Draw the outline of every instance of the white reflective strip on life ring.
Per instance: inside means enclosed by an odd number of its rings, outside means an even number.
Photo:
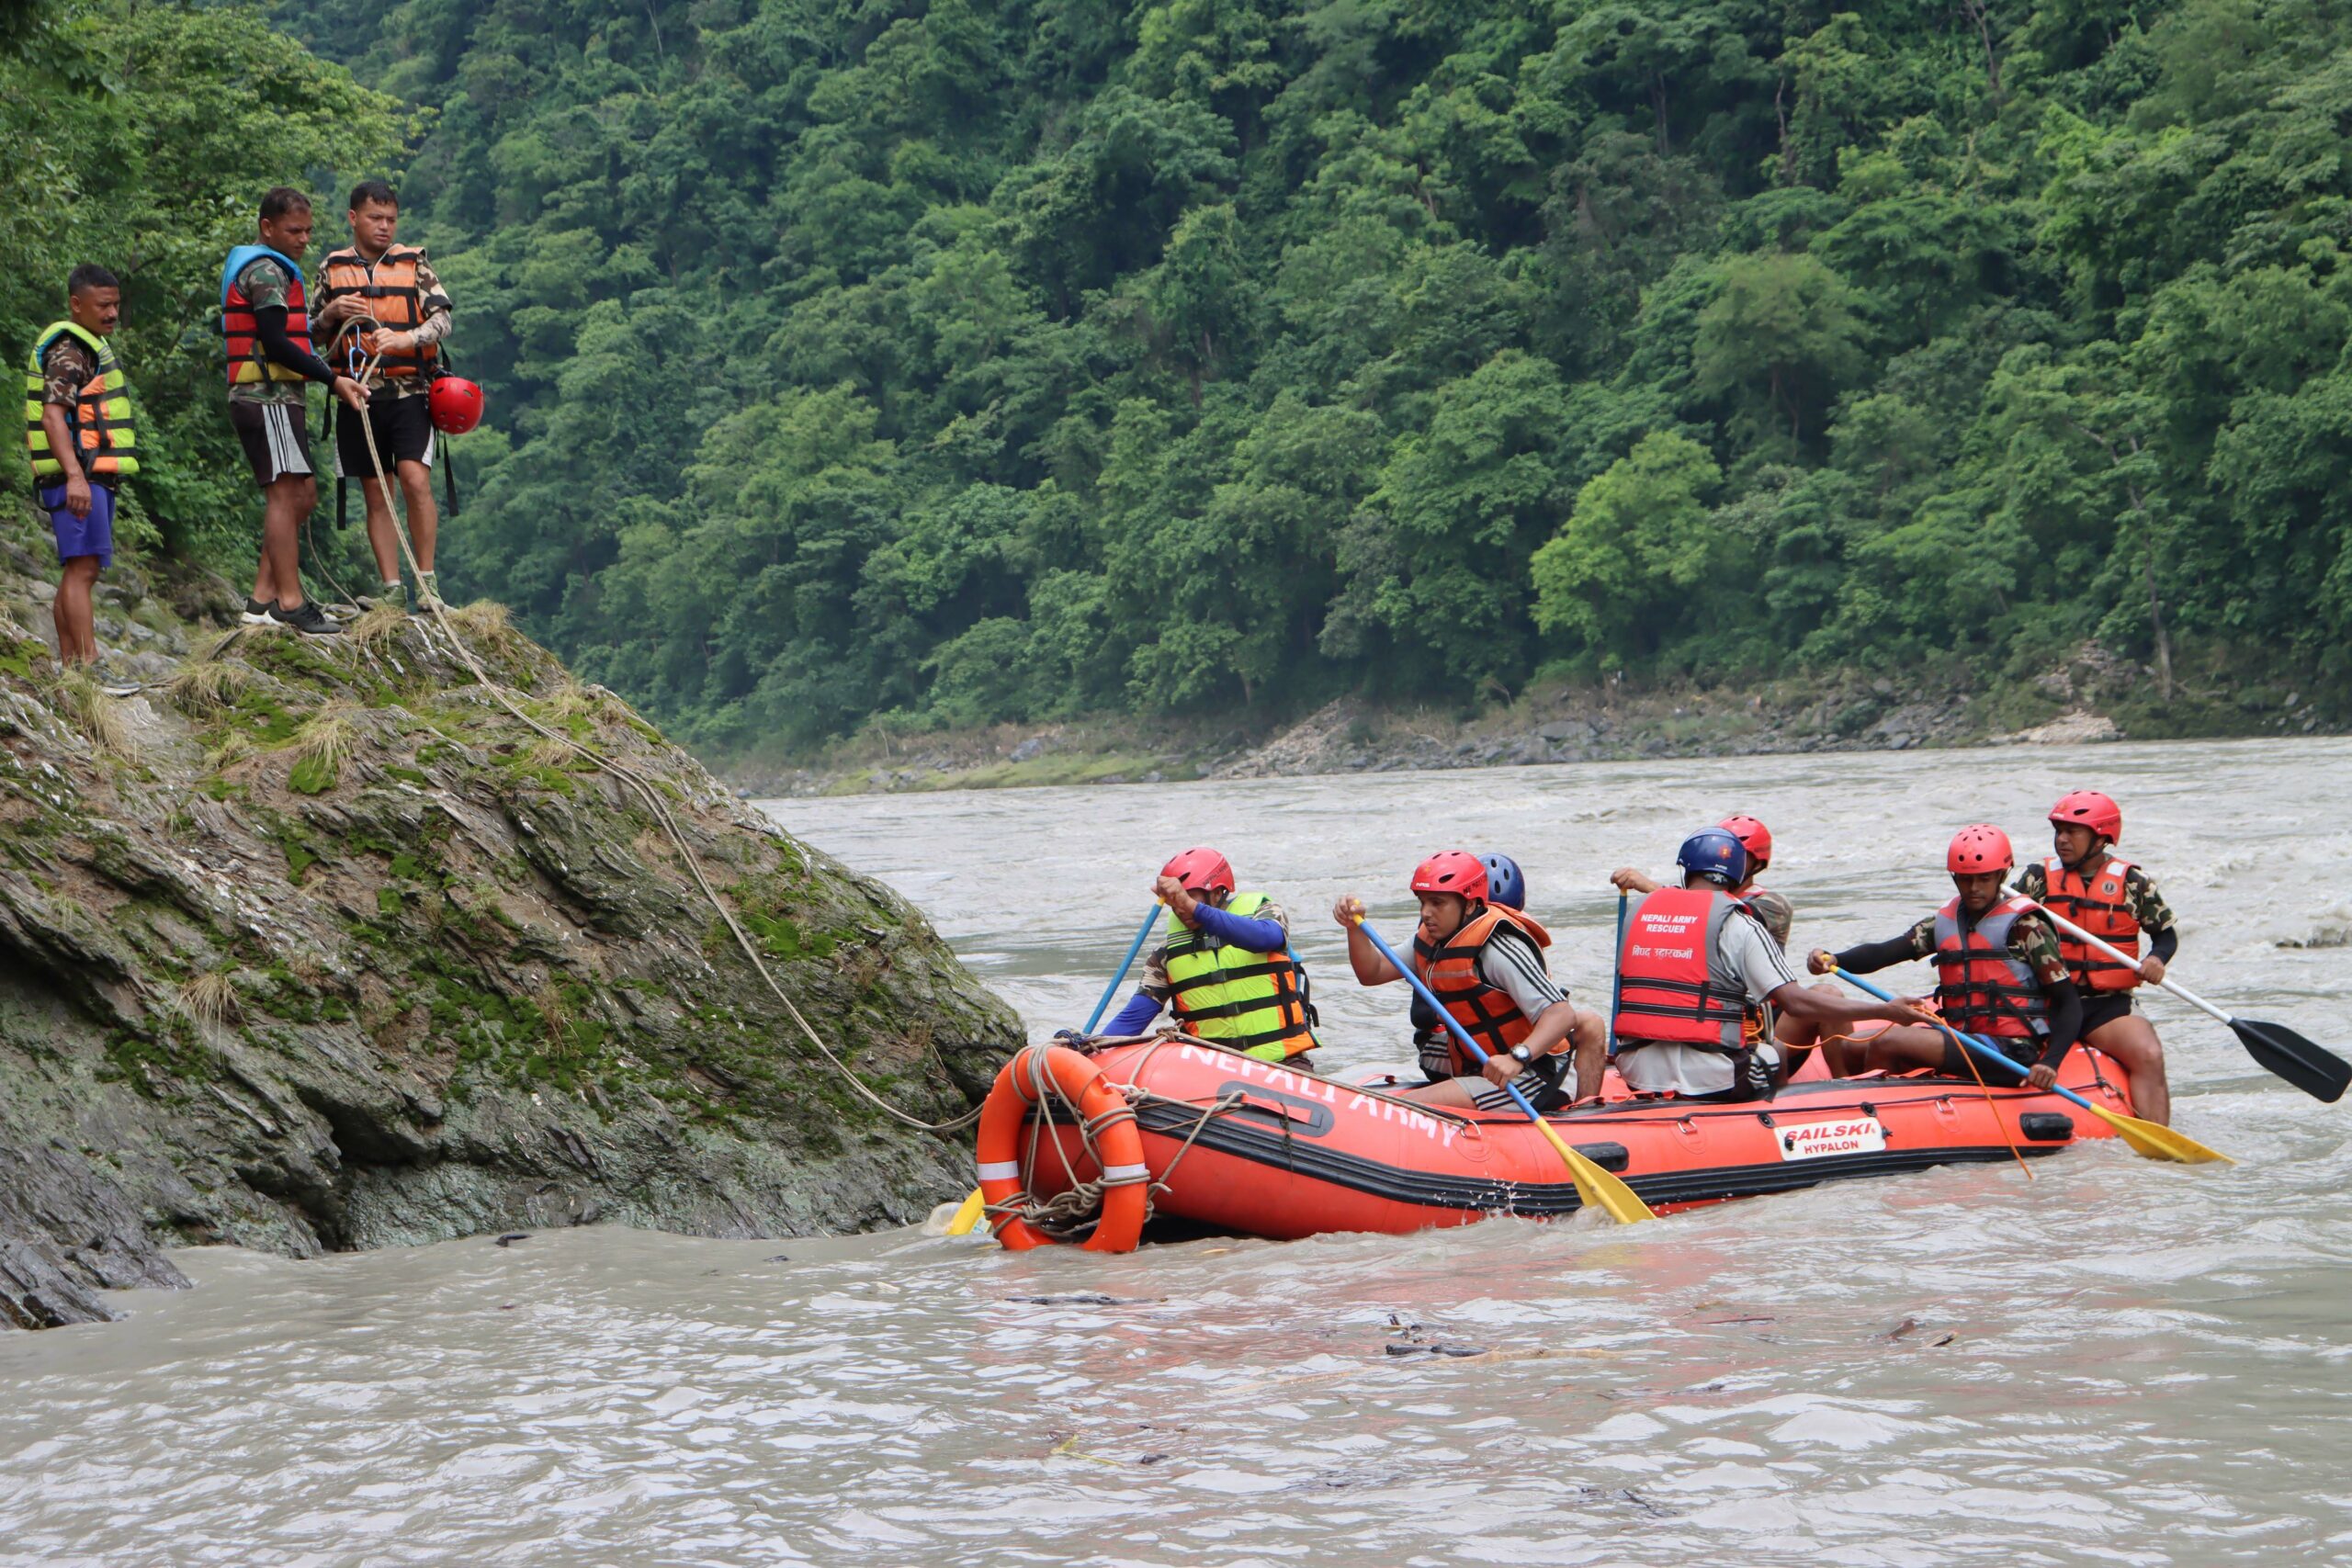
[[[1018,1161],[983,1162],[978,1167],[978,1179],[985,1181],[1003,1179],[1017,1179],[1021,1171]]]
[[[1129,1184],[1146,1180],[1150,1177],[1148,1166],[1140,1164],[1104,1167],[1102,1174],[1103,1185]]]

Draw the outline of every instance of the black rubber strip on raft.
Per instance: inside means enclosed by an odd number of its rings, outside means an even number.
[[[1441,1175],[1398,1168],[1226,1117],[1216,1117],[1198,1132],[1195,1145],[1381,1199],[1436,1209],[1505,1213],[1533,1218],[1563,1217],[1583,1206],[1572,1181],[1529,1183]],[[1943,1146],[1818,1157],[1803,1161],[1653,1173],[1626,1178],[1627,1185],[1651,1205],[1696,1202],[1792,1191],[1834,1180],[1905,1174],[1951,1164],[2007,1161],[2015,1156],[2006,1145]],[[1198,1111],[1175,1103],[1149,1102],[1136,1108],[1140,1130],[1180,1143],[1193,1132]],[[2020,1152],[2036,1156],[2056,1152],[2057,1146],[2026,1145]]]

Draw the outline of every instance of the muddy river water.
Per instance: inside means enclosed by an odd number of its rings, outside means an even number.
[[[2352,1105],[2322,1106],[2257,1070],[2225,1032],[2157,996],[2182,1128],[2242,1162],[2192,1168],[2145,1162],[2113,1143],[2016,1167],[1959,1168],[1720,1207],[1637,1228],[1498,1222],[1406,1238],[1191,1242],[1123,1257],[1002,1252],[913,1232],[837,1239],[723,1243],[601,1228],[296,1263],[222,1249],[179,1255],[198,1290],[121,1298],[126,1322],[0,1338],[0,1564],[2286,1564],[2352,1562]],[[2352,742],[2315,741],[1696,761],[774,803],[788,828],[902,889],[1039,1032],[1080,1021],[1124,950],[1168,852],[1210,840],[1289,909],[1337,1065],[1403,1059],[1402,995],[1352,987],[1329,906],[1362,891],[1393,939],[1409,928],[1404,875],[1421,852],[1454,844],[1516,854],[1555,932],[1554,967],[1587,1001],[1605,993],[1614,864],[1665,869],[1682,829],[1737,808],[1771,823],[1801,944],[1890,935],[1945,897],[1940,848],[1954,826],[1989,818],[2041,850],[2040,811],[2066,786],[2107,786],[2183,920],[2182,980],[2352,1052]],[[1431,1341],[1476,1355],[1391,1354]]]

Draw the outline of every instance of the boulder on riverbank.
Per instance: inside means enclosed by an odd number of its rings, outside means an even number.
[[[808,848],[752,810],[606,690],[579,684],[489,605],[460,613],[469,643],[535,720],[642,775],[684,836],[609,773],[504,712],[435,626],[379,611],[333,642],[273,631],[201,636],[146,593],[135,569],[115,575],[100,633],[164,683],[119,700],[60,669],[32,627],[47,620],[34,561],[17,551],[0,570],[0,1324],[34,1327],[106,1315],[97,1290],[184,1283],[164,1248],[225,1242],[297,1256],[600,1220],[724,1236],[804,1234],[912,1222],[969,1179],[963,1141],[896,1124],[849,1077],[922,1122],[950,1122],[978,1101],[1021,1027],[895,893]],[[696,883],[697,869],[846,1072],[807,1039]]]

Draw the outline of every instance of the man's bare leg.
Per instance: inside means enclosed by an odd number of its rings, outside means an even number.
[[[2136,1117],[2163,1125],[2169,1125],[2169,1096],[2166,1071],[2160,1040],[2149,1021],[2135,1012],[2110,1021],[2086,1035],[2084,1042],[2116,1062],[2127,1074],[2129,1092]]]
[[[100,558],[94,554],[71,558],[62,563],[60,582],[52,605],[61,663],[84,664],[94,662],[98,655],[95,639],[92,593],[100,571]]]

